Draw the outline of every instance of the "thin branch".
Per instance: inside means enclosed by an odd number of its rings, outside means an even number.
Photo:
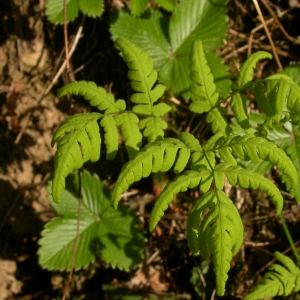
[[[69,75],[70,70],[69,59],[69,54],[68,39],[67,22],[67,0],[64,0],[63,8],[65,9],[63,10],[64,16],[64,38],[65,50],[66,66],[67,72]]]
[[[261,0],[261,1],[266,8],[272,16],[274,20],[278,25],[279,28],[287,39],[296,44],[300,44],[300,40],[297,39],[291,36],[287,33],[285,29],[282,25],[278,18],[270,6],[267,2],[266,0]]]
[[[272,48],[273,53],[278,66],[281,71],[283,68],[279,59],[276,49],[269,31],[265,21],[263,15],[261,11],[258,3],[257,0],[253,0],[253,2],[254,4],[261,21],[266,33]]]

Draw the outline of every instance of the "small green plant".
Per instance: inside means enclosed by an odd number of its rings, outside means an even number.
[[[276,185],[262,175],[248,168],[243,162],[250,161],[254,164],[259,164],[263,161],[275,165],[288,181],[287,187],[292,190],[299,180],[295,166],[286,153],[264,137],[274,126],[288,122],[299,124],[298,116],[300,109],[300,88],[286,74],[278,74],[253,82],[253,70],[257,62],[262,59],[271,58],[269,53],[261,51],[253,54],[243,65],[232,87],[233,91],[230,99],[225,99],[218,91],[206,59],[205,53],[201,40],[196,40],[191,47],[189,68],[191,81],[189,91],[193,96],[189,107],[192,112],[203,115],[207,123],[211,124],[212,136],[203,146],[196,137],[198,125],[192,133],[172,131],[178,133],[176,138],[165,138],[165,130],[169,126],[164,117],[172,108],[164,102],[157,103],[165,90],[164,86],[156,83],[158,74],[153,68],[152,59],[142,50],[125,39],[117,39],[116,44],[121,51],[129,69],[128,75],[134,92],[130,99],[133,104],[132,110],[127,110],[125,100],[115,100],[113,96],[93,83],[83,82],[74,82],[63,87],[59,92],[60,97],[68,94],[81,95],[102,113],[87,113],[73,116],[67,119],[55,133],[52,144],[59,143],[55,158],[55,167],[52,190],[53,200],[59,203],[65,186],[65,178],[75,169],[79,169],[88,160],[95,161],[99,159],[101,142],[100,128],[104,130],[104,141],[107,151],[107,159],[114,159],[118,146],[118,126],[124,140],[130,159],[123,167],[112,191],[111,204],[115,209],[120,201],[120,196],[134,183],[156,172],[166,172],[172,169],[178,176],[164,188],[154,205],[150,219],[150,231],[153,231],[176,194],[197,188],[202,195],[195,203],[189,214],[187,228],[187,239],[191,252],[195,255],[201,254],[206,258],[213,257],[216,279],[216,290],[218,295],[224,295],[227,278],[233,256],[237,254],[243,242],[243,225],[238,211],[231,200],[223,191],[225,176],[232,186],[263,190],[273,203],[278,216],[283,208],[283,198]],[[245,90],[249,90],[254,94],[256,101],[265,114],[264,121],[253,129],[247,111]],[[228,100],[242,134],[235,134],[226,117],[227,110],[224,106],[224,100]],[[145,146],[141,149],[143,135],[147,141]],[[279,288],[275,293],[282,294]]]
[[[104,261],[112,266],[123,270],[128,270],[134,268],[142,261],[143,257],[144,232],[141,226],[139,219],[135,217],[135,213],[125,206],[121,206],[119,210],[114,210],[110,205],[109,196],[109,192],[105,185],[99,181],[97,176],[92,176],[85,170],[80,177],[82,202],[80,213],[80,231],[78,237],[79,251],[77,253],[74,268],[77,270],[81,268],[86,268],[90,263],[94,262],[97,255]],[[42,237],[39,241],[40,248],[38,252],[40,265],[45,269],[54,270],[70,270],[72,262],[72,256],[76,235],[75,236],[78,218],[78,196],[79,182],[77,173],[73,173],[68,177],[67,186],[62,194],[63,202],[59,205],[54,202],[51,196],[49,196],[51,204],[58,216],[48,223],[42,233]],[[48,187],[49,191],[51,190],[51,183]]]
[[[66,22],[73,21],[78,15],[79,11],[88,16],[93,17],[97,17],[101,16],[104,10],[104,0],[67,0],[67,5],[66,9],[67,17]],[[52,23],[57,24],[63,24],[64,20],[64,0],[47,0],[46,9],[46,14],[48,18]]]

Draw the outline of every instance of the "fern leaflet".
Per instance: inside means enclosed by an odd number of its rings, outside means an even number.
[[[116,126],[116,122],[113,116],[109,115],[105,115],[100,122],[100,124],[104,129],[105,132],[104,137],[104,142],[106,146],[106,159],[110,160],[114,159],[117,153],[119,142],[119,138],[118,131]]]
[[[135,113],[139,113],[149,117],[139,123],[141,129],[145,127],[144,134],[148,139],[149,142],[155,141],[157,138],[165,136],[163,130],[167,128],[167,123],[159,117],[171,110],[170,106],[164,103],[154,105],[163,94],[165,90],[164,86],[160,84],[154,84],[157,80],[157,72],[153,68],[153,61],[147,54],[147,53],[125,39],[118,38],[116,44],[122,51],[124,60],[127,64],[129,69],[128,76],[131,81],[132,88],[136,93],[133,94],[130,99],[135,105],[132,110]]]
[[[294,263],[290,258],[284,255],[279,252],[275,252],[274,255],[282,265],[276,264],[271,265],[268,270],[264,276],[263,280],[255,287],[253,291],[244,298],[244,300],[253,300],[267,298],[271,298],[277,296],[288,296],[292,291],[296,293],[300,290],[300,270]]]
[[[116,118],[116,124],[119,125],[121,130],[122,136],[125,141],[125,143],[130,160],[134,157],[140,148],[142,143],[142,135],[139,130],[139,126],[137,125],[139,121],[138,117],[135,114],[131,113],[125,113],[118,115]]]
[[[99,131],[99,126],[97,122],[103,115],[99,113],[83,113],[83,114],[71,116],[64,122],[61,125],[56,131],[52,140],[52,147],[56,143],[58,143],[57,150],[54,159],[54,170],[52,192],[54,201],[58,203],[60,202],[62,192],[65,187],[65,179],[74,169],[78,169],[82,167],[83,163],[89,160],[96,161],[100,158],[101,139]]]
[[[179,176],[172,182],[167,185],[159,196],[155,204],[151,213],[149,229],[150,231],[154,231],[157,224],[160,220],[163,215],[164,215],[164,211],[168,208],[168,204],[172,201],[174,196],[180,192],[185,192],[189,188],[193,188],[199,185],[202,180],[205,182],[212,177],[211,172],[207,168],[202,170],[196,171],[191,170],[186,172]]]
[[[177,139],[168,138],[161,141],[157,141],[147,145],[142,149],[139,152],[134,159],[128,162],[124,165],[118,178],[114,186],[112,194],[112,206],[116,208],[120,199],[120,195],[125,191],[126,191],[131,184],[149,176],[152,173],[169,171],[175,162],[174,170],[177,172],[181,172],[187,164],[190,152],[186,150],[186,145]],[[185,155],[180,155],[183,150]]]
[[[233,154],[243,161],[251,160],[252,162],[257,163],[262,160],[269,161],[273,164],[277,165],[278,170],[285,174],[290,180],[292,184],[292,186],[297,183],[297,172],[294,165],[284,151],[272,143],[263,138],[250,135],[246,135],[241,137],[234,135],[229,136],[223,139],[216,148],[215,150],[219,150],[219,153],[222,159],[232,165],[236,165],[236,160]]]
[[[201,252],[205,258],[209,258],[210,252],[213,256],[213,260],[215,268],[216,278],[216,284],[217,294],[221,296],[224,295],[226,282],[228,277],[227,272],[229,271],[232,258],[239,250],[242,244],[243,238],[243,226],[238,212],[231,200],[227,197],[225,193],[219,190],[215,190],[204,194],[195,204],[188,218],[188,223],[187,236],[191,251],[195,254],[199,254]],[[207,208],[211,208],[205,216],[202,222],[200,220],[201,216]]]
[[[58,91],[58,97],[64,96],[68,94],[76,95],[80,95],[84,97],[84,99],[89,101],[91,106],[96,106],[100,111],[104,111],[105,114],[111,114],[116,113],[120,111],[125,110],[126,104],[124,100],[119,100],[115,101],[114,96],[106,92],[104,88],[98,86],[93,82],[80,81],[78,82],[73,82],[66,85]]]
[[[258,189],[267,193],[267,194],[271,199],[275,206],[278,215],[282,210],[283,204],[283,199],[281,194],[277,187],[268,179],[263,176],[259,174],[243,168],[239,166],[230,166],[226,163],[220,163],[215,169],[215,173],[225,174],[228,179],[229,183],[233,186],[239,185],[243,188],[247,188]]]

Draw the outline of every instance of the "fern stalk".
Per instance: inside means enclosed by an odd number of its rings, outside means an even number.
[[[299,253],[296,248],[295,244],[293,240],[289,230],[286,224],[285,220],[282,215],[281,212],[278,216],[282,224],[282,226],[289,242],[295,257],[299,266],[300,262],[300,257]]]

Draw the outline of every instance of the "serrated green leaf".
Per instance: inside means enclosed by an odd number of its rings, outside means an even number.
[[[176,0],[155,0],[155,2],[159,4],[166,10],[172,12],[174,9],[176,5]]]
[[[103,0],[88,0],[90,1],[82,0],[67,0],[67,22],[73,21],[78,15],[80,9],[84,15],[85,14],[91,17],[101,16],[104,9],[104,5]],[[55,24],[63,24],[64,20],[63,12],[64,2],[63,0],[47,0],[46,9],[46,14],[51,22]]]
[[[131,0],[130,3],[130,7],[131,13],[135,16],[140,16],[145,10],[147,6],[148,0]]]
[[[155,69],[161,68],[169,58],[169,44],[166,35],[168,31],[168,25],[167,21],[159,11],[148,10],[143,18],[137,18],[124,11],[119,11],[117,17],[116,15],[111,25],[110,30],[114,39],[123,38],[131,42],[146,51],[153,60]]]
[[[143,246],[144,238],[140,223],[134,212],[123,206],[116,210],[110,207],[107,188],[99,180],[98,176],[91,176],[86,170],[82,175],[81,181],[82,187],[82,199],[80,225],[78,244],[78,248],[75,263],[75,270],[86,267],[95,260],[95,255],[99,252],[101,259],[115,267],[126,270],[136,267],[141,261],[143,257]],[[47,224],[42,233],[42,237],[38,242],[40,246],[38,253],[39,257],[39,262],[43,268],[54,270],[69,270],[71,265],[73,249],[76,236],[78,199],[69,190],[67,185],[67,189],[63,191],[63,209],[59,204],[52,203],[53,206],[61,216],[55,218]]]
[[[117,20],[111,26],[111,31],[114,39],[121,37],[125,38],[143,49],[153,58],[155,67],[159,72],[160,75],[159,80],[175,94],[187,92],[190,84],[188,65],[188,59],[192,42],[196,39],[201,39],[208,53],[206,57],[210,68],[215,79],[217,89],[224,97],[227,96],[230,90],[230,81],[227,67],[222,64],[222,60],[214,53],[210,52],[220,46],[226,32],[226,21],[227,23],[225,0],[217,0],[217,3],[206,0],[201,1],[195,0],[181,1],[176,8],[170,22],[170,28],[168,31],[168,22],[160,12],[149,10],[142,19],[135,18],[121,11]],[[169,34],[172,40],[169,43]],[[186,93],[186,97],[190,96]],[[178,39],[176,36],[178,32]]]
[[[85,14],[90,17],[97,17],[101,16],[104,10],[104,1],[102,0],[87,0],[89,1],[83,0],[78,0],[79,8],[82,12],[84,14]]]
[[[64,1],[62,0],[47,0],[46,7],[46,14],[51,22],[55,24],[63,24],[64,18],[64,8],[63,10]],[[79,8],[78,4],[78,0],[67,0],[67,22],[72,21],[78,16],[78,12]]]

